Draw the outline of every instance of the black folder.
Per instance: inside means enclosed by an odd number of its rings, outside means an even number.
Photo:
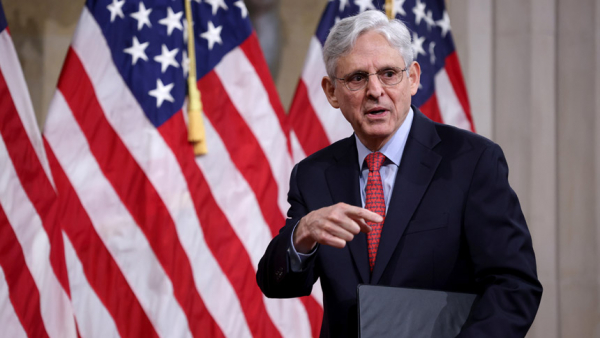
[[[438,291],[368,285],[359,285],[357,291],[358,297],[359,338],[385,337],[436,338],[457,337],[469,314],[476,296],[472,294]]]

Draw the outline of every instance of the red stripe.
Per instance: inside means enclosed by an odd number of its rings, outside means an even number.
[[[276,235],[284,223],[285,217],[278,206],[278,188],[277,183],[271,171],[269,162],[262,149],[256,137],[235,108],[215,72],[211,71],[198,82],[202,96],[212,98],[203,102],[204,112],[221,138],[230,155],[233,162],[253,190],[266,222],[269,226],[272,236]]]
[[[60,196],[59,203],[59,214],[62,218],[63,229],[73,245],[79,259],[82,263],[85,275],[90,285],[113,318],[121,337],[159,337],[121,271],[95,230],[93,225],[70,182],[45,138],[44,143],[56,186]]]
[[[57,278],[66,293],[70,297],[69,285],[64,253],[63,241],[57,217],[56,196],[54,189],[49,180],[32,145],[17,111],[2,73],[0,71],[0,132],[5,142],[9,156],[13,163],[20,183],[40,218],[50,243],[50,263]]]
[[[475,126],[474,126],[470,110],[470,106],[467,92],[462,73],[456,50],[445,59],[445,68],[453,88],[469,122],[471,126],[471,130],[475,133]]]
[[[195,161],[192,146],[188,143],[186,128],[182,113],[180,112],[160,126],[159,131],[177,158],[188,184],[188,188],[195,206],[207,244],[235,291],[253,337],[277,337],[281,336],[272,322],[266,310],[262,294],[255,281],[255,272],[249,256],[224,214],[214,199],[204,176]],[[240,138],[238,146],[242,146],[244,142]],[[216,98],[213,94],[204,97]]]
[[[307,311],[309,319],[311,326],[312,337],[319,337],[320,335],[321,326],[323,318],[323,309],[319,303],[311,296],[303,296],[305,297],[300,297],[300,299]]]
[[[255,69],[268,95],[271,104],[280,122],[281,127],[286,136],[289,135],[289,125],[286,113],[282,105],[271,74],[262,52],[255,31],[239,46]],[[288,138],[288,149],[291,155],[291,146]]]
[[[306,155],[307,156],[331,144],[324,129],[311,104],[308,95],[306,86],[301,78],[298,84],[294,98],[291,106],[289,115],[290,123],[292,129],[296,135]]]
[[[194,336],[205,336],[208,332],[213,336],[222,336],[222,332],[208,312],[195,286],[192,270],[187,256],[178,239],[174,223],[166,207],[151,183],[107,120],[95,95],[94,89],[77,55],[71,48],[67,55],[63,72],[58,85],[88,141],[91,150],[101,169],[148,240],[156,256],[173,284],[174,294],[187,317],[190,330]]]
[[[8,286],[10,299],[16,314],[24,330],[29,337],[49,337],[45,329],[40,309],[40,295],[32,276],[26,264],[22,248],[12,227],[1,205],[0,206],[0,265],[4,271],[6,281]],[[16,226],[28,226],[20,224]]]
[[[422,105],[419,108],[421,111],[423,113],[432,120],[436,122],[443,123],[444,123],[439,107],[437,100],[437,97],[435,91],[428,100]]]

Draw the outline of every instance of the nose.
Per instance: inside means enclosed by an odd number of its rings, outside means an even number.
[[[383,86],[377,75],[378,74],[369,74],[369,76],[366,88],[366,94],[370,97],[374,99],[377,99],[384,94]]]

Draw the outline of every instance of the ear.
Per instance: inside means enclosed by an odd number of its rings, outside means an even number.
[[[321,84],[324,92],[327,98],[327,99],[333,108],[339,108],[339,105],[338,100],[335,94],[335,90],[336,88],[333,83],[329,77],[325,76],[322,80]]]
[[[421,71],[419,63],[415,61],[413,61],[409,69],[409,79],[410,85],[411,95],[415,95],[419,88]]]

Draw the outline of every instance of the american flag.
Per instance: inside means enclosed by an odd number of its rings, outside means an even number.
[[[444,0],[393,0],[393,9],[396,18],[405,23],[412,32],[412,44],[416,59],[421,67],[421,85],[417,93],[412,99],[413,104],[434,121],[446,123],[474,131],[467,94],[452,36],[448,13],[445,9]],[[292,145],[294,158],[296,162],[318,150],[342,138],[347,137],[352,133],[351,127],[338,110],[331,107],[326,98],[320,85],[322,77],[326,75],[325,66],[322,59],[322,48],[332,26],[341,19],[371,9],[384,9],[385,0],[335,0],[328,2],[316,32],[312,38],[304,66],[289,113],[291,129],[290,137]]]
[[[52,101],[43,134],[50,165],[58,193],[73,308],[79,331],[83,337],[305,337],[318,335],[322,313],[320,296],[286,300],[266,299],[256,285],[255,273],[259,260],[270,240],[283,224],[288,206],[286,199],[289,175],[293,163],[287,136],[286,118],[242,0],[192,0],[193,21],[185,21],[184,0],[88,0],[83,10]],[[195,33],[198,83],[204,109],[208,154],[197,158],[187,140],[186,115],[186,78],[188,74],[187,29],[191,24]]]
[[[63,240],[58,215],[58,205],[40,133],[35,118],[33,108],[20,65],[7,25],[3,9],[0,3],[0,324],[2,337],[76,337],[75,324],[69,296],[69,287],[63,251]]]

